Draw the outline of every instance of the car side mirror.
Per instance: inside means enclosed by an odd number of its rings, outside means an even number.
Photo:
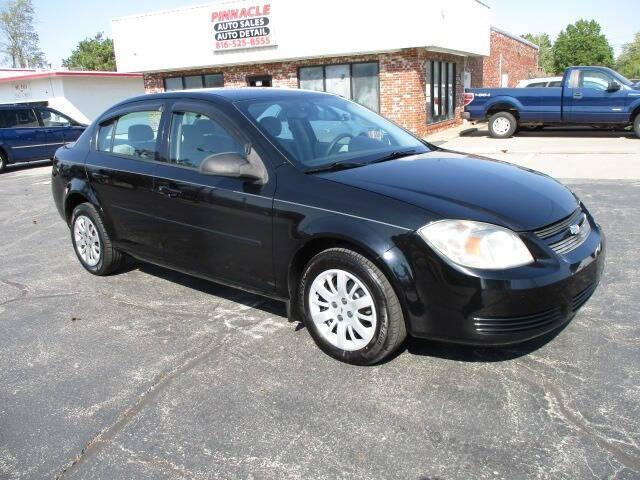
[[[225,152],[208,156],[202,162],[200,166],[200,173],[204,175],[212,175],[236,178],[243,178],[252,181],[263,180],[263,176],[261,171],[247,160],[247,158],[236,153],[232,152]]]
[[[613,92],[617,91],[621,89],[621,85],[618,83],[614,81],[610,82],[609,82],[607,90],[609,92]]]

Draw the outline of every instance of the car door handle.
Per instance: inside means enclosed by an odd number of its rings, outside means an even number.
[[[177,198],[181,196],[182,195],[182,191],[178,189],[173,188],[166,186],[161,186],[157,189],[159,193],[166,196],[170,198]]]
[[[91,173],[91,177],[96,181],[100,183],[106,183],[109,179],[109,175],[100,173]]]
[[[577,92],[573,94],[573,98],[575,99],[579,99],[583,98],[583,94],[581,92]]]

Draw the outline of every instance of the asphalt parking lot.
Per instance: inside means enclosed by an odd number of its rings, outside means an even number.
[[[73,254],[67,230],[50,199],[49,166],[10,169],[0,179],[0,478],[169,479],[351,478],[356,479],[517,479],[640,478],[640,281],[636,241],[640,241],[640,140],[615,134],[603,135],[597,143],[589,135],[528,134],[505,141],[492,140],[480,133],[446,142],[445,147],[498,157],[556,173],[573,165],[574,174],[561,175],[600,221],[608,237],[607,266],[601,287],[574,320],[559,333],[515,348],[490,350],[410,340],[400,354],[382,365],[366,368],[344,365],[323,355],[300,324],[288,323],[280,303],[147,265],[132,266],[124,273],[101,279],[85,273]],[[553,156],[547,164],[540,152]]]

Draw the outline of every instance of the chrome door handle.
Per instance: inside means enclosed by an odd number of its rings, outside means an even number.
[[[168,187],[169,186],[161,186],[157,189],[159,193],[166,196],[170,198],[177,198],[181,196],[182,194],[181,190]]]
[[[579,92],[577,92],[573,94],[573,98],[575,99],[579,99],[583,98],[583,94]]]
[[[108,182],[109,177],[108,175],[99,173],[91,173],[91,177],[96,181],[100,183],[105,183],[107,180]]]

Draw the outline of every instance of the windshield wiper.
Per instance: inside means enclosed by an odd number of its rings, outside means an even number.
[[[384,156],[369,162],[369,164],[373,164],[387,161],[396,159],[413,155],[417,152],[414,148],[410,150],[393,151],[388,154]]]
[[[344,169],[360,167],[367,164],[362,163],[352,162],[334,162],[329,164],[306,170],[305,173],[315,173],[320,172],[341,170]]]

